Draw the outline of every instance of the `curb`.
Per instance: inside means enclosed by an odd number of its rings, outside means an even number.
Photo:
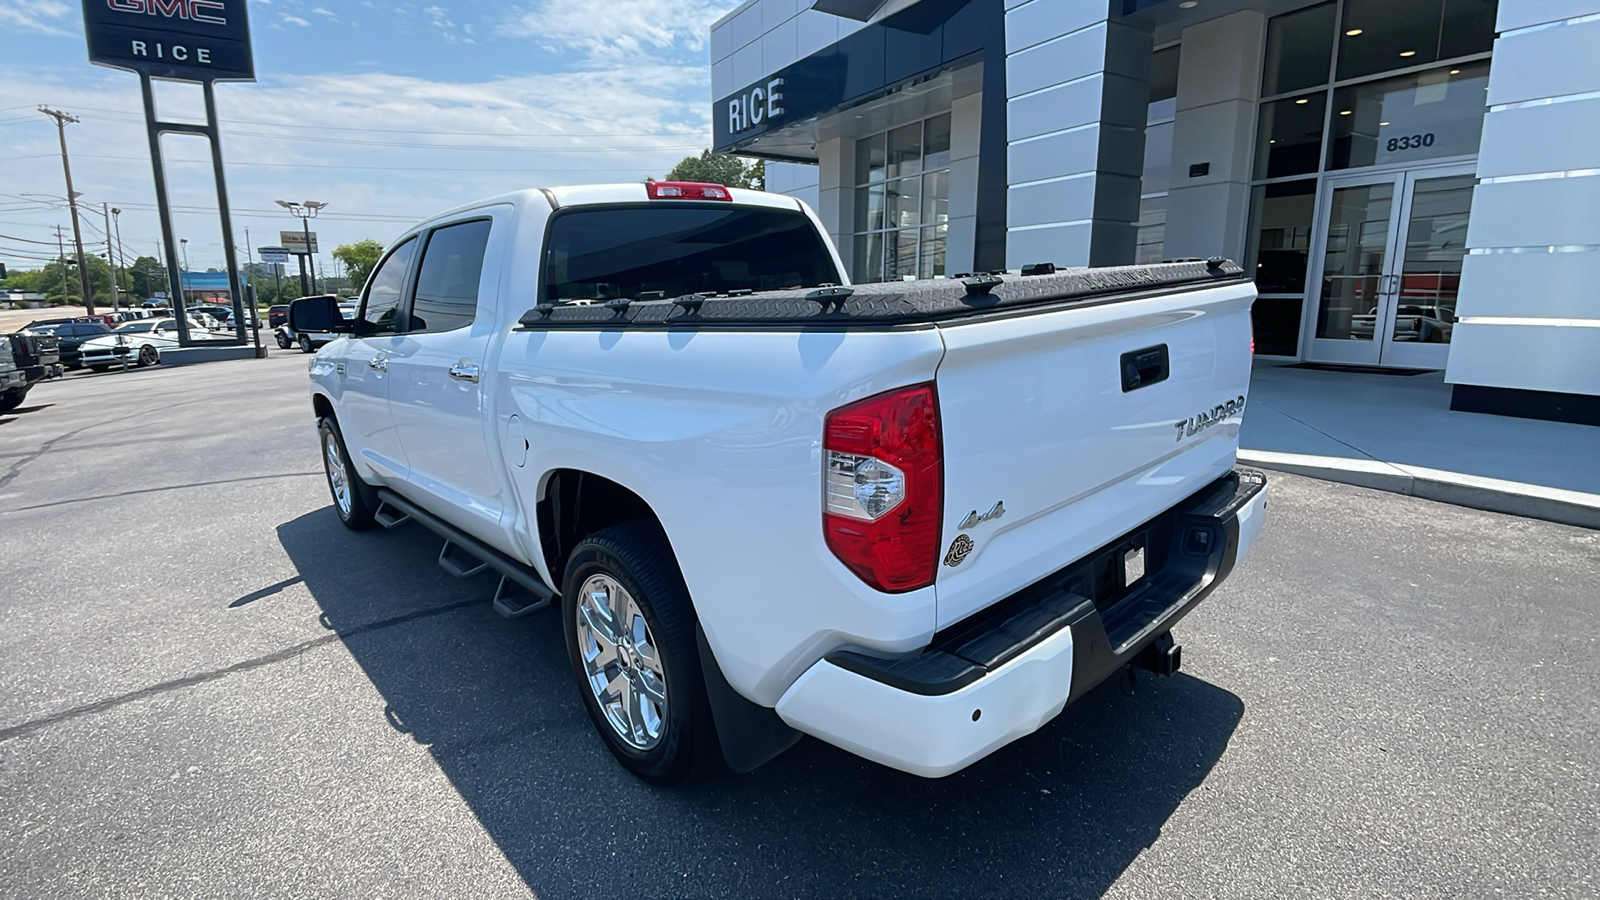
[[[1238,461],[1247,465],[1412,496],[1455,505],[1600,530],[1600,495],[1381,461],[1239,449]]]

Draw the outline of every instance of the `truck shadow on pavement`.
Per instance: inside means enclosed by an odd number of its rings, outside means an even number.
[[[358,534],[345,531],[328,508],[278,526],[280,540],[322,611],[322,624],[344,636],[346,647],[385,700],[388,723],[428,749],[485,829],[533,892],[541,897],[644,896],[1088,897],[1101,895],[1156,837],[1186,795],[1199,786],[1224,752],[1245,708],[1237,695],[1189,676],[1141,679],[1136,696],[1125,696],[1113,678],[1045,727],[958,774],[933,782],[878,766],[810,738],[749,776],[726,774],[676,790],[651,788],[626,773],[606,752],[579,701],[555,610],[508,622],[491,611],[492,577],[455,580],[434,565],[440,541],[418,526]]]

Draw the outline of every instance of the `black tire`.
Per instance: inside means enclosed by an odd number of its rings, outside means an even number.
[[[640,520],[604,529],[580,541],[569,557],[563,582],[563,625],[570,661],[582,700],[602,740],[619,762],[641,779],[656,785],[677,784],[720,768],[722,759],[705,686],[695,636],[697,620],[690,598],[666,537],[654,522]],[[627,743],[605,715],[587,677],[579,643],[577,619],[581,587],[595,575],[607,575],[628,591],[644,618],[665,672],[667,709],[659,739],[652,748],[642,751]]]
[[[298,336],[298,343],[302,352],[308,354],[314,353],[316,349],[308,335],[302,334]]]
[[[93,364],[86,367],[93,372],[98,373],[108,372],[111,367],[110,365],[102,364]]]
[[[28,386],[20,388],[14,388],[0,393],[0,412],[8,412],[20,406],[24,401],[29,390]]]
[[[368,530],[376,525],[375,514],[379,504],[376,489],[364,482],[355,469],[336,421],[331,417],[322,417],[318,422],[325,476],[333,502],[335,513],[346,527],[357,531]],[[336,483],[333,463],[329,458],[330,446],[339,455],[348,484],[348,506],[341,500]]]
[[[278,334],[274,337],[279,348],[283,350],[288,350],[292,348],[294,344],[284,335]]]

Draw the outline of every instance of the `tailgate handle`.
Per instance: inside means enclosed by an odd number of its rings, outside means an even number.
[[[1156,346],[1128,352],[1121,355],[1122,391],[1128,392],[1166,380],[1170,373],[1168,345],[1162,344]]]

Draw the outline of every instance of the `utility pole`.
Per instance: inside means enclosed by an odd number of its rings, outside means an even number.
[[[121,209],[112,207],[111,211],[115,225],[118,265],[125,265],[125,258],[124,249],[120,237],[120,217]]]
[[[102,209],[105,222],[105,231],[107,239],[107,259],[110,270],[110,285],[111,297],[114,311],[120,310],[118,302],[117,273],[117,262],[114,250],[113,243],[109,207],[107,203],[102,202]]]
[[[40,106],[39,111],[55,120],[57,125],[65,177],[67,195],[72,221],[73,234],[85,309],[89,315],[94,315],[94,309],[88,269],[83,248],[75,193],[73,187],[64,129],[66,124],[79,122],[78,118],[63,112]]]

